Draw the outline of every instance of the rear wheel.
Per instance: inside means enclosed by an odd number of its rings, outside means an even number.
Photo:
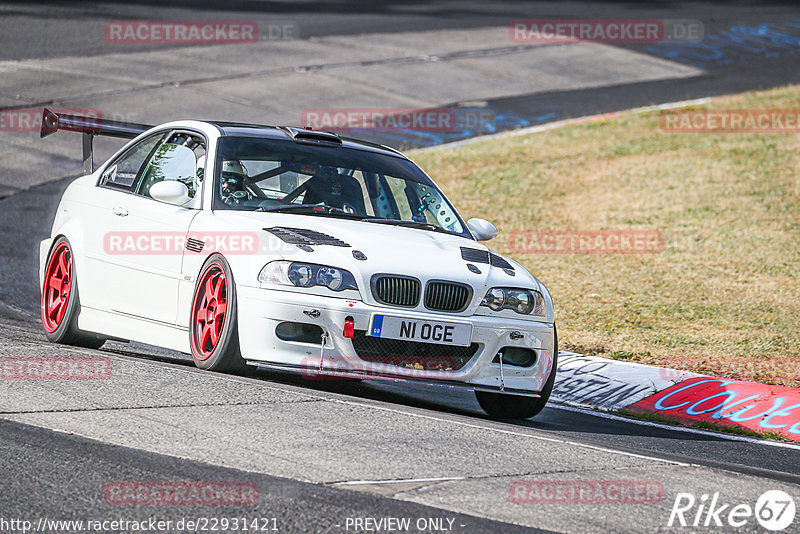
[[[96,349],[103,345],[105,339],[95,334],[80,331],[77,327],[77,320],[80,309],[79,296],[71,246],[66,238],[60,237],[52,247],[46,265],[42,290],[41,307],[42,321],[48,340],[55,343],[67,344]]]
[[[479,391],[475,392],[477,400],[483,410],[492,417],[503,419],[526,419],[538,415],[545,406],[548,401],[552,391],[556,374],[558,351],[558,344],[557,331],[554,324],[554,352],[551,372],[538,398],[509,394],[505,394]]]
[[[214,254],[204,264],[196,286],[191,309],[190,324],[190,339],[193,360],[198,368],[224,372],[243,372],[247,367],[240,354],[238,336],[236,291],[233,276],[229,265],[222,255]]]

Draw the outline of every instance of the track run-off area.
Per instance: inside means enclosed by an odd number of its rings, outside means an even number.
[[[485,417],[470,392],[388,381],[347,382],[312,380],[257,371],[242,377],[196,370],[187,356],[135,344],[109,342],[99,351],[47,344],[39,319],[38,242],[48,235],[60,194],[80,169],[80,137],[64,134],[41,141],[35,128],[0,132],[0,358],[87,359],[100,370],[96,380],[0,380],[0,488],[0,531],[13,531],[1,521],[19,520],[49,531],[115,531],[108,521],[166,521],[164,531],[192,531],[185,522],[239,517],[273,532],[643,532],[666,531],[760,532],[779,490],[800,501],[800,466],[798,445],[676,426],[553,403],[531,421],[495,421]],[[518,46],[508,41],[509,20],[545,16],[512,3],[490,6],[475,2],[350,7],[324,2],[310,14],[287,5],[235,2],[223,11],[200,1],[190,11],[141,3],[0,5],[4,48],[0,60],[0,105],[5,110],[53,107],[97,110],[110,118],[146,123],[189,117],[299,125],[306,110],[328,108],[398,108],[443,106],[489,111],[491,126],[434,133],[371,133],[374,140],[406,148],[437,145],[492,133],[596,114],[798,82],[796,51],[789,39],[775,38],[793,32],[800,14],[794,6],[665,5],[645,14],[615,3],[594,5],[587,16],[581,3],[568,3],[546,17],[697,19],[704,22],[706,39],[698,46],[582,43]],[[297,24],[297,39],[199,47],[120,47],[102,41],[106,21],[131,18],[282,20]],[[212,485],[216,496],[165,507],[152,492],[170,492],[186,481]],[[98,140],[98,161],[120,146],[116,141]],[[133,482],[145,483],[149,495],[124,493]],[[46,523],[58,520],[84,521],[80,526]]]

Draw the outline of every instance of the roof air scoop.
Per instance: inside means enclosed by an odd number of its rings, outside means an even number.
[[[342,142],[341,138],[336,133],[289,127],[284,127],[284,131],[290,135],[295,141],[300,142],[316,144],[324,144],[341,146]]]

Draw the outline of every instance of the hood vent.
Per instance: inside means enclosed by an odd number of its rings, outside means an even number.
[[[263,228],[283,241],[290,244],[307,247],[315,245],[326,245],[344,247],[351,247],[349,244],[332,236],[323,233],[308,229],[284,227]]]
[[[461,247],[461,256],[465,261],[477,263],[481,263],[488,264],[490,260],[489,259],[489,252],[484,250]]]
[[[514,272],[513,266],[503,257],[493,253],[484,250],[461,247],[461,257],[466,261],[474,263],[488,264],[511,272],[510,274]]]
[[[490,254],[490,262],[492,266],[501,268],[505,270],[509,270],[513,272],[514,270],[513,266],[504,258],[496,254]]]

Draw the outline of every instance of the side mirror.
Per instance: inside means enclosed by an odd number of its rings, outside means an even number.
[[[490,222],[486,220],[478,218],[472,218],[467,221],[467,227],[475,238],[479,241],[488,241],[496,237],[498,233],[498,229]]]
[[[163,180],[152,185],[149,190],[149,194],[154,199],[172,204],[181,205],[185,204],[191,200],[187,186],[183,183],[175,180]]]

